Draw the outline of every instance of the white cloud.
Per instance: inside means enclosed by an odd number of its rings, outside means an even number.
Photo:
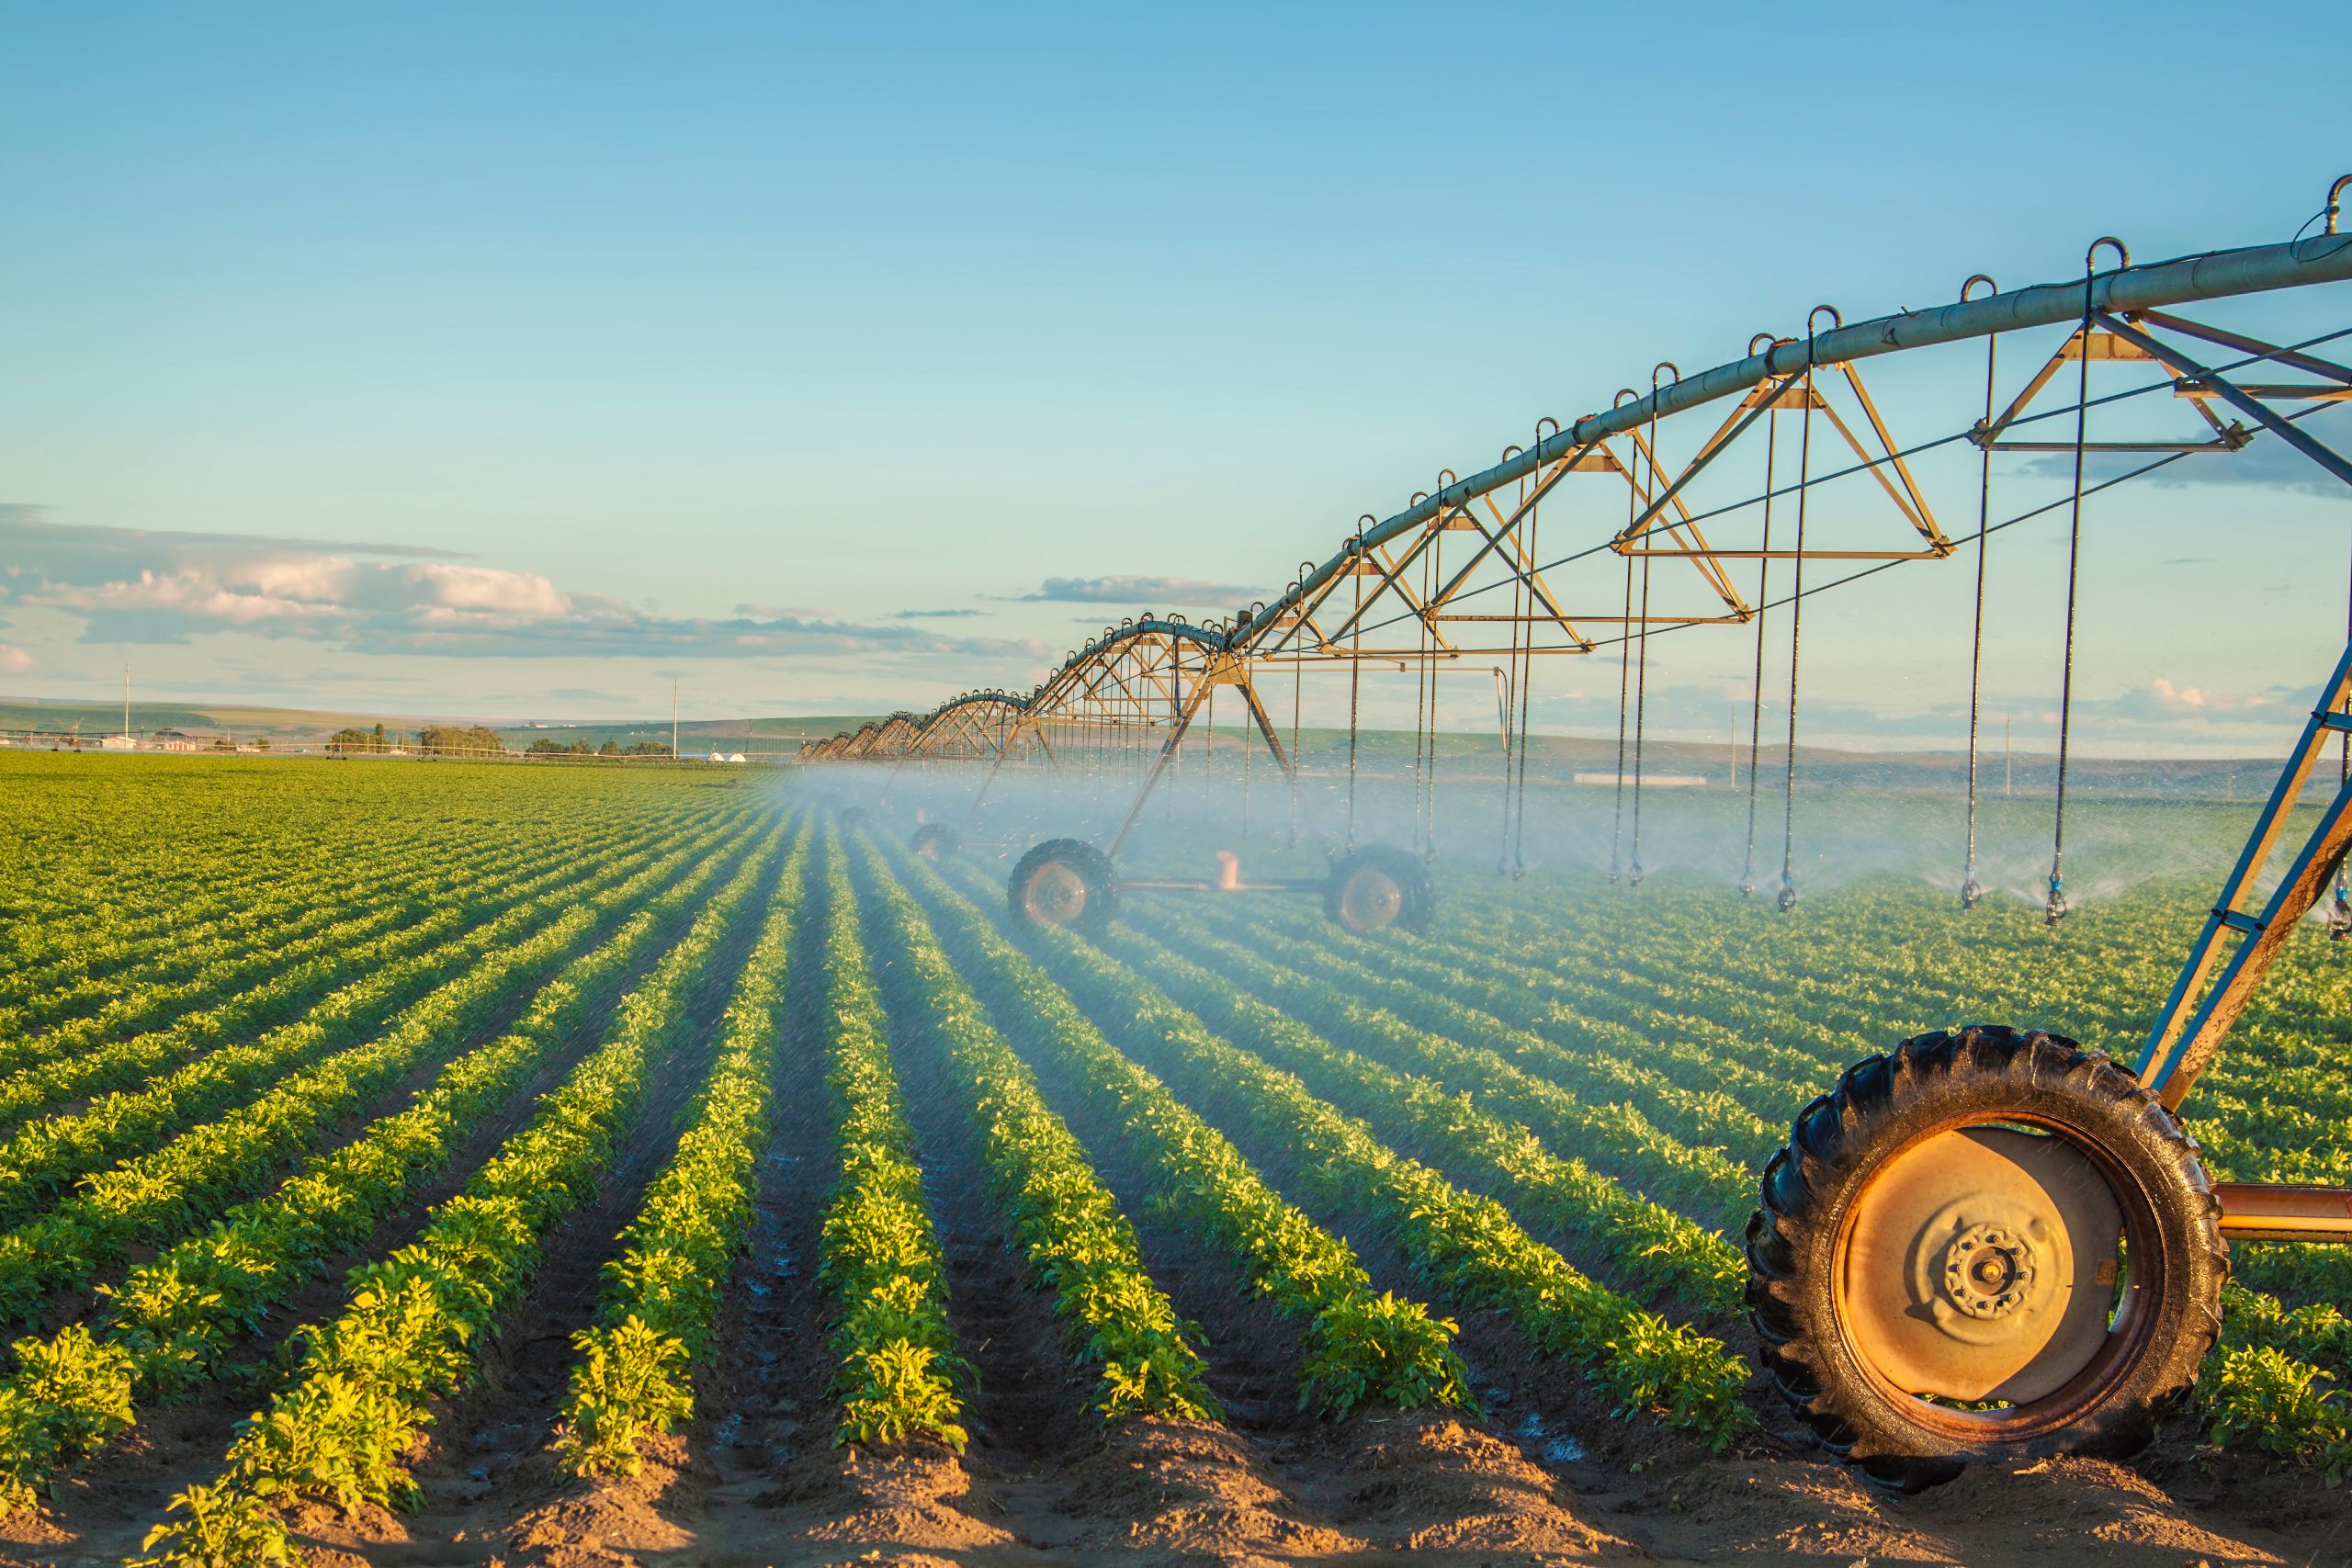
[[[405,559],[368,560],[378,547],[214,535],[180,535],[55,525],[30,508],[0,507],[0,593],[29,608],[62,611],[79,617],[81,641],[101,643],[183,644],[200,635],[232,632],[302,639],[356,651],[462,657],[723,657],[816,653],[923,658],[963,655],[1027,661],[1045,656],[1044,645],[1029,640],[951,637],[904,622],[874,626],[838,621],[826,612],[745,603],[725,619],[664,615],[618,599],[568,592],[543,574],[419,558],[448,553],[404,548]]]
[[[21,674],[32,669],[35,663],[32,655],[23,649],[9,644],[0,644],[0,673]]]
[[[401,569],[403,579],[424,589],[433,605],[451,610],[484,612],[524,618],[540,618],[569,615],[573,602],[544,576],[483,568],[435,563]]]

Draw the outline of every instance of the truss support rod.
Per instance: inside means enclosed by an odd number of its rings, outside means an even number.
[[[1170,764],[1207,694],[1215,688],[1205,677],[1197,682],[1183,703],[1165,741],[1159,750],[1139,785],[1130,807],[1118,830],[1104,850],[1105,855],[1114,860],[1139,818],[1156,785]]]
[[[2122,321],[2101,312],[2096,318],[2104,328],[2152,355],[2180,377],[2209,388],[2347,485],[2352,485],[2352,463],[2225,378]]]
[[[2280,945],[2318,899],[2352,844],[2352,783],[2340,789],[2258,917],[2243,908],[2332,734],[2352,724],[2340,711],[2352,682],[2352,646],[2347,646],[2315,704],[2305,728],[2148,1036],[2137,1070],[2140,1077],[2170,1108],[2177,1107],[2213,1055],[2223,1034],[2247,1004]],[[2190,1020],[2188,1010],[2219,955],[2225,932],[2244,938]]]
[[[1280,767],[1286,781],[1295,784],[1295,767],[1254,688],[1254,682],[1244,677],[1233,682],[1241,691],[1249,712],[1274,760]]]

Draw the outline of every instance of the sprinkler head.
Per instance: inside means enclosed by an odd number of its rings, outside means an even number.
[[[2070,906],[2064,895],[2062,879],[2054,873],[2050,879],[2045,908],[2045,925],[2054,928],[2070,911]]]
[[[1784,913],[1792,911],[1798,901],[1798,894],[1792,879],[1784,877],[1778,895],[1777,903],[1779,909]]]
[[[1633,863],[1629,873],[1630,886],[1635,888],[1640,887],[1645,876],[1645,871],[1637,858]]]
[[[1960,893],[1962,910],[1973,909],[1981,899],[1984,890],[1973,866],[1967,871]]]
[[[1744,868],[1736,886],[1737,890],[1743,897],[1752,897],[1758,889],[1751,859]]]

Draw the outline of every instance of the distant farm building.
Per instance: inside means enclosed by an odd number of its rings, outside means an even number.
[[[199,750],[202,743],[198,739],[176,728],[166,728],[154,731],[150,741],[151,749],[170,752],[194,752]]]

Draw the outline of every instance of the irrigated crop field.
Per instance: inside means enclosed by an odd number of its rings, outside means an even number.
[[[1789,918],[1692,874],[1631,890],[1569,870],[1510,882],[1454,868],[1430,931],[1345,936],[1308,899],[1139,899],[1100,942],[1011,923],[996,860],[915,861],[896,821],[847,829],[773,773],[33,757],[0,758],[0,1301],[16,1334],[0,1388],[0,1556],[11,1562],[662,1562],[1230,1561],[2318,1562],[2352,1562],[2352,1412],[2335,1390],[2352,1358],[2352,1255],[2240,1247],[2223,1337],[2190,1409],[2145,1456],[1975,1472],[1919,1497],[1881,1496],[1823,1457],[1754,1371],[1739,1238],[1791,1118],[1849,1063],[1918,1031],[1968,1021],[2041,1024],[2128,1055],[2211,892],[2201,877],[2090,900],[2053,935],[2022,901],[1959,915],[1943,891],[1882,880],[1818,894]],[[2352,964],[2316,931],[2296,942],[2190,1106],[2217,1177],[2352,1184]]]

